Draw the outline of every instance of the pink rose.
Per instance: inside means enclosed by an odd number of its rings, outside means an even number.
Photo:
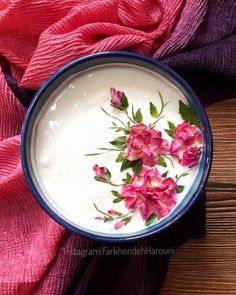
[[[191,147],[191,148],[184,152],[182,157],[183,158],[179,160],[179,163],[184,166],[188,166],[188,168],[191,168],[197,164],[200,158],[201,154],[201,149],[197,147]]]
[[[174,136],[176,140],[177,140],[185,146],[191,146],[196,143],[201,144],[202,142],[202,135],[200,130],[198,127],[191,125],[190,126],[187,122],[183,122],[183,123],[178,125],[176,128]]]
[[[167,178],[162,180],[158,171],[156,168],[150,169],[150,170],[143,166],[140,177],[134,174],[132,178],[132,183],[124,185],[122,189],[121,195],[123,196],[126,207],[131,210],[139,209],[141,216],[145,221],[152,213],[156,214],[158,219],[162,218],[168,214],[172,210],[176,204],[176,182],[171,178]]]
[[[152,128],[148,128],[145,124],[138,124],[131,127],[129,136],[127,139],[127,148],[125,152],[125,156],[128,160],[133,161],[138,159],[142,159],[143,164],[152,167],[156,165],[158,160],[158,156],[162,154],[168,153],[169,149],[169,145],[166,139],[162,139],[162,133]]]
[[[170,153],[177,158],[179,163],[183,166],[187,166],[190,168],[196,165],[200,159],[201,153],[202,135],[200,130],[197,126],[189,125],[189,124],[185,122],[183,123],[178,125],[176,128],[174,135],[174,140],[172,140],[170,147]]]
[[[115,89],[116,88],[111,87],[110,89],[111,103],[112,105],[117,106],[121,104],[121,100],[124,93],[120,91]]]
[[[96,164],[97,165],[94,165],[93,169],[97,177],[100,177],[105,178],[106,176],[107,169],[104,167],[100,167]]]
[[[114,89],[116,88],[111,87],[110,90],[111,102],[111,106],[115,107],[116,108],[121,110],[125,110],[127,109],[129,105],[128,100],[124,92]]]

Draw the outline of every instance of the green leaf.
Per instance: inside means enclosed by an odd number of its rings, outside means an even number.
[[[192,112],[189,118],[189,124],[192,125],[197,125],[195,126],[199,125],[198,118],[197,120],[196,116],[194,112]]]
[[[145,222],[145,226],[149,226],[150,225],[154,222],[156,218],[156,214],[154,213],[152,213],[147,219]]]
[[[109,143],[116,147],[120,149],[120,150],[124,150],[126,147],[126,136],[122,136],[118,137],[114,140]]]
[[[150,113],[153,118],[157,118],[158,116],[158,112],[156,107],[151,101],[150,103],[150,108],[149,106]]]
[[[120,132],[124,130],[124,128],[122,127],[117,127],[115,132]]]
[[[173,131],[174,132],[176,128],[175,124],[169,121],[166,122],[168,122],[169,130]]]
[[[162,178],[166,178],[168,174],[169,171],[168,170],[160,176],[164,177]]]
[[[117,128],[117,124],[114,122],[112,122],[113,127]]]
[[[184,191],[185,186],[181,185],[177,185],[176,190],[177,193],[180,193]]]
[[[167,167],[167,165],[164,157],[163,156],[159,156],[158,163],[157,164],[162,167]]]
[[[164,129],[165,132],[172,138],[174,138],[174,136],[173,132],[167,129]]]
[[[105,175],[109,180],[111,177],[111,173],[106,167],[106,171]]]
[[[130,216],[128,217],[127,217],[121,220],[123,221],[125,226],[130,222],[132,217]]]
[[[122,162],[122,164],[120,170],[122,172],[127,169],[130,168],[132,168],[137,162],[138,161],[140,160],[130,161],[126,159],[125,158]]]
[[[121,106],[123,109],[127,109],[129,106],[128,100],[125,94],[123,93],[121,100]]]
[[[98,150],[107,151],[117,151],[117,149],[105,148],[97,148]]]
[[[97,176],[94,176],[94,179],[97,181],[107,183],[108,182],[106,178],[101,177]]]
[[[122,162],[124,158],[124,152],[120,152],[118,156],[117,157],[116,162],[119,163],[117,162]]]
[[[113,203],[117,203],[123,200],[123,198],[118,198],[118,197],[114,199],[113,202]]]
[[[135,114],[134,118],[135,122],[140,123],[143,121],[143,118],[140,107]]]
[[[113,220],[113,218],[110,218],[104,215],[104,222],[108,222]]]
[[[185,121],[191,125],[198,125],[198,119],[197,119],[195,114],[188,105],[187,105],[180,100],[179,101],[179,112],[183,120]]]
[[[122,198],[121,194],[117,191],[113,190],[111,192],[115,197]]]
[[[132,179],[132,177],[127,171],[126,176],[127,177],[121,180],[125,183],[131,183]]]
[[[173,122],[168,121],[169,130],[167,129],[165,129],[165,132],[172,138],[174,138],[174,135],[176,127]]]
[[[142,167],[143,164],[141,159],[140,159],[138,160],[137,160],[135,164],[132,168],[133,172],[138,176],[140,176],[140,174]]]
[[[129,168],[133,168],[136,164],[137,165],[136,169],[139,170],[139,165],[141,165],[136,163],[142,160],[139,159],[134,161],[130,161],[126,159],[125,158],[122,162],[120,169],[121,173],[122,172]]]
[[[118,137],[114,140],[110,142],[110,143],[114,145],[115,143],[119,143],[124,144],[126,141],[126,136],[121,136],[119,137]]]
[[[85,154],[85,156],[94,156],[102,154],[100,153],[92,153],[88,154]]]
[[[187,122],[189,121],[190,108],[180,100],[179,101],[179,112],[183,120]]]

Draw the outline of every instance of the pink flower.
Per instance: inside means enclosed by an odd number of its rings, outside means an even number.
[[[158,160],[158,156],[162,154],[168,153],[169,149],[169,145],[166,139],[162,139],[162,133],[152,128],[148,128],[145,124],[138,124],[131,127],[129,136],[127,139],[127,148],[125,152],[125,156],[128,160],[133,161],[138,159],[142,159],[143,164],[147,166],[152,167],[156,165]]]
[[[115,223],[114,228],[117,230],[122,227],[125,223],[124,221],[119,221]]]
[[[191,147],[191,148],[184,152],[182,157],[183,158],[179,160],[179,163],[184,166],[188,166],[188,168],[191,168],[197,164],[201,155],[201,148],[195,147]]]
[[[202,142],[202,135],[200,130],[198,127],[191,125],[190,126],[187,122],[183,122],[183,123],[178,125],[176,128],[175,133],[174,135],[176,140],[177,140],[183,145],[187,147],[191,146],[196,143],[201,144]]]
[[[96,164],[97,165],[94,165],[93,169],[96,175],[96,176],[105,178],[106,176],[107,169],[104,167],[100,167]]]
[[[108,214],[113,215],[118,215],[119,213],[113,209],[109,209],[111,210],[108,210]]]
[[[183,166],[187,166],[190,168],[196,165],[200,159],[201,153],[202,135],[200,130],[197,126],[189,125],[189,124],[185,122],[183,123],[178,125],[176,128],[174,136],[174,140],[172,140],[170,147],[170,153],[178,159],[179,163]]]
[[[103,220],[105,219],[99,216],[98,216],[94,218],[96,219],[94,220]]]
[[[125,93],[118,90],[114,89],[116,88],[111,87],[110,89],[111,103],[114,106],[118,106],[122,103],[121,102],[122,97],[124,94]]]
[[[167,178],[162,180],[158,171],[156,168],[150,169],[150,170],[143,166],[140,177],[134,174],[132,178],[132,183],[124,185],[122,189],[121,195],[123,196],[126,208],[132,210],[139,209],[141,216],[145,221],[152,213],[156,214],[158,219],[162,218],[168,214],[172,210],[176,204],[176,182],[171,178]]]

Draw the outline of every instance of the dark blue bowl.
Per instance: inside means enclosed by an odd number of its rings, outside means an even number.
[[[74,61],[62,68],[46,81],[35,96],[29,108],[25,118],[22,131],[21,154],[23,171],[30,189],[39,204],[53,219],[66,228],[76,233],[85,237],[97,240],[111,242],[121,242],[134,240],[155,234],[166,229],[182,217],[191,207],[199,197],[206,183],[210,170],[212,159],[213,150],[212,143],[212,135],[208,119],[205,111],[195,92],[191,88],[180,76],[171,69],[161,63],[149,58],[131,53],[125,52],[106,52],[104,53],[94,54]],[[30,143],[33,126],[39,112],[47,100],[59,85],[69,77],[88,68],[109,63],[126,63],[140,66],[158,73],[165,77],[181,90],[191,106],[195,111],[200,123],[200,128],[203,135],[203,144],[202,157],[200,162],[196,180],[183,200],[167,217],[156,224],[150,226],[138,232],[121,234],[107,234],[89,230],[72,223],[64,217],[49,203],[38,182],[33,170],[30,155]]]

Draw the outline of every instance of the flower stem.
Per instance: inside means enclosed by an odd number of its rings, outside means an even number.
[[[95,208],[97,211],[105,216],[107,216],[111,221],[114,220],[118,219],[122,219],[135,212],[135,210],[133,210],[129,212],[126,214],[121,213],[119,216],[115,217],[114,217],[107,213],[99,209],[95,203],[93,201],[93,204]]]
[[[111,180],[107,183],[110,184],[112,186],[117,186],[115,187],[122,186],[124,185],[122,184],[114,184]]]
[[[131,211],[126,214],[123,214],[117,217],[112,218],[114,219],[118,219],[126,217],[131,214],[135,212],[135,210]]]
[[[126,114],[128,118],[132,123],[136,124],[136,123],[129,115],[127,109],[126,110]]]
[[[118,121],[127,129],[128,129],[128,125],[127,127],[120,119],[116,117],[111,115],[108,113],[107,112],[103,107],[101,107],[102,111],[108,116]]]
[[[169,155],[162,155],[162,156],[170,161],[173,168],[174,168],[174,164],[172,160],[173,159],[170,159]]]
[[[169,102],[165,103],[164,102],[163,98],[160,92],[158,91],[159,96],[161,101],[161,108],[160,113],[159,113],[157,118],[156,121],[155,120],[152,124],[152,126],[153,128],[155,124],[165,116],[161,116],[163,112],[164,109]]]
[[[104,148],[98,148],[96,149],[100,150],[109,151],[107,152],[111,151],[121,151],[118,149]]]
[[[176,183],[183,177],[188,175],[188,173],[190,170],[191,169],[187,170],[178,176],[176,178]]]
[[[94,156],[103,154],[114,151],[121,151],[119,149],[115,149],[101,148],[97,148],[98,150],[102,150],[105,152],[101,152],[95,153],[85,154],[85,156]]]
[[[151,128],[155,127],[155,124],[161,120],[161,119],[165,117],[165,115],[164,115],[160,117],[156,120],[156,121],[151,124]]]
[[[111,215],[100,210],[94,202],[93,203],[93,204],[96,210],[100,213],[108,217],[112,220],[114,219]]]

